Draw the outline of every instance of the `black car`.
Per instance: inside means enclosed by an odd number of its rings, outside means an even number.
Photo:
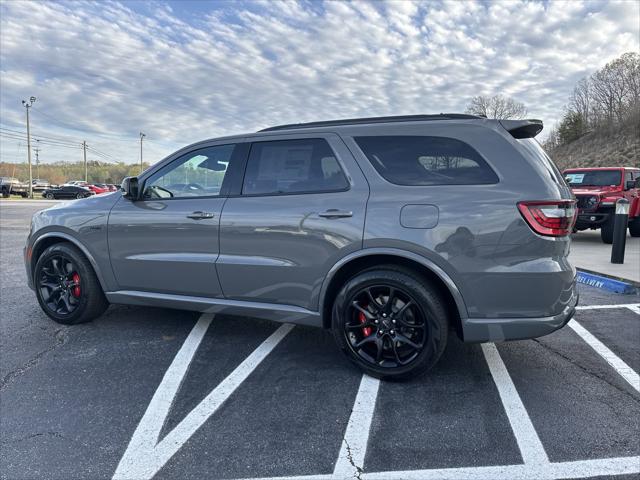
[[[64,185],[57,188],[48,188],[42,192],[42,196],[48,199],[71,199],[75,198],[79,199],[87,197],[94,195],[94,192],[85,187],[73,185]]]

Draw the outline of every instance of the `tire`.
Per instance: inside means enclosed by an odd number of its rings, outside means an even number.
[[[54,199],[54,195],[51,193],[47,193],[46,196],[46,198],[52,200],[50,199]]]
[[[20,194],[22,198],[26,198],[28,197],[28,193],[25,192]]]
[[[84,196],[83,193],[78,193],[76,196],[77,199],[81,199],[85,197]]]
[[[352,362],[371,376],[383,379],[403,380],[423,374],[435,365],[445,349],[448,335],[448,316],[444,303],[434,287],[429,282],[410,271],[391,265],[366,270],[353,277],[343,285],[334,302],[332,314],[332,330],[337,345]],[[395,291],[392,305],[388,304],[391,287]],[[354,308],[354,301],[359,306]]]
[[[605,222],[601,225],[600,232],[603,243],[608,244],[613,244],[614,219],[614,215],[615,214],[611,213]]]
[[[5,198],[9,198],[10,196],[10,195],[7,191],[3,191],[2,193],[2,197]]]
[[[52,319],[58,323],[70,325],[88,322],[101,315],[107,308],[109,304],[105,297],[95,273],[88,260],[78,248],[68,243],[58,243],[47,248],[39,257],[34,272],[34,283],[38,302],[45,313]],[[63,283],[64,287],[60,288]]]
[[[640,217],[637,217],[633,219],[635,220],[629,222],[628,226],[629,234],[633,237],[640,237]]]

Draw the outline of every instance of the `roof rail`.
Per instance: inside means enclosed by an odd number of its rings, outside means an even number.
[[[345,119],[292,124],[287,124],[270,127],[260,130],[260,132],[293,129],[332,126],[367,124],[380,123],[402,122],[421,121],[444,120],[471,119],[482,119],[486,117],[466,114],[448,113],[439,113],[441,114],[392,116],[360,118]]]

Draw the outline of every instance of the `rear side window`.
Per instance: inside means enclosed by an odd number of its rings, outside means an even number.
[[[304,139],[258,142],[252,144],[245,175],[242,193],[246,195],[264,195],[340,191],[348,188],[348,182],[334,154],[326,140],[317,138]]]
[[[498,177],[477,152],[466,143],[453,138],[429,136],[368,136],[354,138],[357,143],[374,167],[386,180],[394,184],[418,186],[433,185],[454,185],[493,184],[498,182]]]

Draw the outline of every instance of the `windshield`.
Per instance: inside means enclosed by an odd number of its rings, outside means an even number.
[[[618,186],[621,182],[621,170],[591,170],[593,171],[569,172],[565,172],[565,177],[569,186],[581,187],[594,186]]]

